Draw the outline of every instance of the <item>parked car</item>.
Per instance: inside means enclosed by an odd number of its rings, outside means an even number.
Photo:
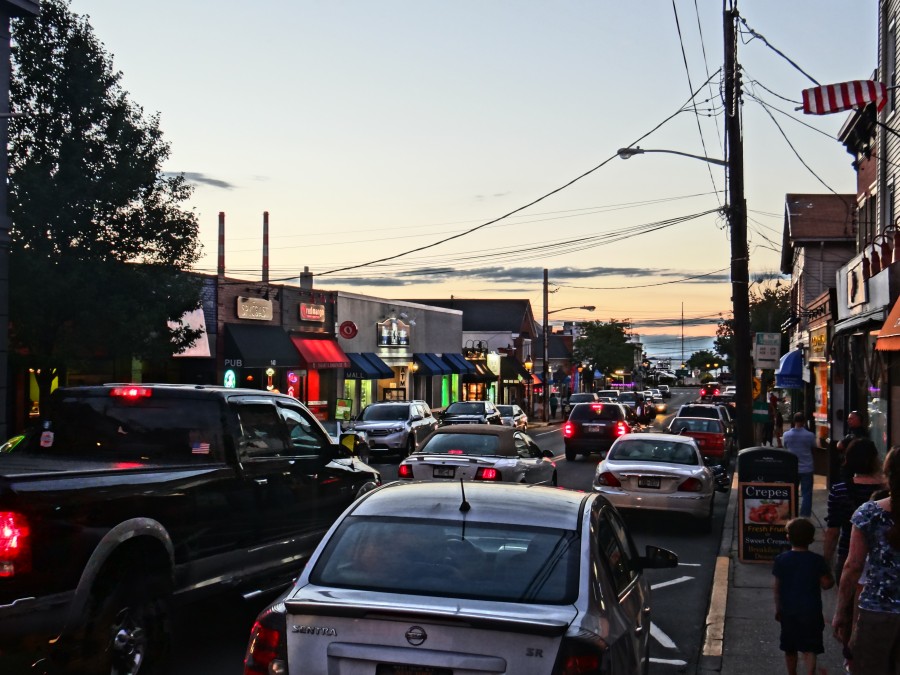
[[[701,401],[717,401],[721,399],[723,388],[718,382],[711,381],[701,385],[699,393]]]
[[[563,417],[567,417],[571,411],[573,406],[579,403],[589,403],[599,401],[599,396],[597,393],[589,392],[578,392],[570,395],[568,399],[564,402],[562,412]]]
[[[42,408],[39,420],[11,452],[0,454],[0,673],[23,672],[5,659],[43,660],[54,672],[107,673],[166,672],[169,609],[176,597],[181,604],[219,593],[257,593],[290,586],[300,560],[307,560],[326,531],[355,498],[382,482],[379,474],[332,440],[311,412],[293,397],[265,391],[200,385],[133,384],[58,388]]]
[[[491,424],[502,425],[502,416],[496,406],[490,401],[457,401],[449,405],[440,415],[440,425],[461,424]]]
[[[684,417],[674,417],[667,429],[669,433],[689,436],[695,440],[705,461],[727,464],[732,450],[732,440],[724,424],[720,419]]]
[[[602,494],[619,509],[649,510],[681,513],[692,516],[704,532],[711,527],[715,491],[728,489],[720,486],[712,469],[706,465],[694,440],[685,436],[665,434],[628,434],[617,439],[604,459],[598,464],[593,482],[593,489]]]
[[[371,456],[393,455],[402,458],[412,454],[426,437],[439,426],[438,422],[427,403],[421,399],[409,401],[387,401],[372,403],[365,407],[350,425],[352,430],[365,433]]]
[[[626,419],[625,405],[614,403],[580,403],[575,405],[563,427],[566,461],[574,461],[579,454],[587,456],[594,452],[603,453],[609,449],[616,438],[632,431],[632,427]]]
[[[676,417],[696,417],[718,419],[725,425],[726,431],[730,438],[734,436],[733,421],[730,411],[726,405],[712,403],[708,404],[702,404],[692,403],[682,405],[676,413]]]
[[[557,485],[557,474],[552,451],[542,450],[531,436],[519,430],[505,426],[489,425],[451,425],[442,427],[429,436],[419,450],[401,463],[398,469],[398,479],[502,481],[506,482]]]
[[[658,388],[665,399],[671,398],[671,389],[669,385],[665,384],[658,384]]]
[[[501,415],[501,421],[503,425],[513,427],[525,431],[528,426],[528,418],[525,412],[516,404],[510,405],[498,405],[497,407]]]
[[[356,672],[445,674],[468,672],[549,675],[553,673],[610,673],[614,675],[637,675],[649,669],[648,645],[653,608],[645,569],[677,566],[677,555],[651,545],[639,556],[623,520],[603,495],[547,487],[480,483],[413,482],[395,484],[370,492],[348,509],[300,572],[292,589],[261,612],[252,628],[245,659],[245,673],[321,673],[352,669]]]

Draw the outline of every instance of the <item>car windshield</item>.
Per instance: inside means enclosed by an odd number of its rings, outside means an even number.
[[[497,407],[502,416],[506,417],[510,417],[514,415],[513,407],[510,405],[498,405]]]
[[[596,403],[594,404],[583,404],[575,406],[570,416],[570,420],[601,420],[612,421],[621,419],[622,415],[621,409],[616,404],[608,405]]]
[[[720,422],[713,419],[676,418],[671,425],[671,429],[673,433],[678,433],[682,430],[696,432],[703,432],[722,433]]]
[[[517,603],[570,604],[577,597],[580,555],[578,534],[573,531],[534,527],[521,524],[463,522],[434,519],[349,516],[345,519],[331,537],[310,575],[311,583],[324,586],[429,596],[466,598]]]
[[[440,433],[433,436],[418,452],[437,454],[460,455],[490,456],[499,454],[500,440],[498,436],[490,434]],[[510,451],[510,455],[514,454]]]
[[[471,414],[478,415],[483,413],[485,404],[477,402],[457,402],[452,404],[446,409],[446,413],[453,414]]]
[[[670,441],[658,439],[637,439],[617,442],[610,450],[607,459],[611,461],[618,461],[667,463],[685,465],[699,465],[699,460],[697,452],[691,444],[684,442]]]
[[[679,412],[679,416],[702,417],[716,419],[720,419],[720,415],[717,408],[713,407],[695,406],[683,406]]]
[[[404,421],[408,419],[409,415],[409,404],[389,404],[385,405],[368,406],[364,409],[359,419],[362,421]]]

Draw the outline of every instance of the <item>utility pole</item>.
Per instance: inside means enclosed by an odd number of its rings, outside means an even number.
[[[543,386],[542,417],[545,422],[549,421],[549,412],[550,378],[548,370],[549,339],[548,318],[549,320],[548,299],[549,294],[548,269],[543,269],[543,335],[542,358]]]
[[[736,405],[736,421],[739,450],[753,445],[751,380],[751,342],[749,312],[749,252],[747,240],[747,219],[744,193],[743,148],[741,121],[741,77],[737,54],[736,24],[739,14],[734,0],[729,3],[723,0],[724,39],[725,111],[725,130],[727,149],[730,235],[731,241],[731,277],[734,330]]]

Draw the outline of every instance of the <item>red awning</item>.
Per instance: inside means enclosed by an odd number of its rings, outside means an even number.
[[[880,331],[876,341],[876,350],[885,351],[900,351],[900,300],[899,298],[892,308],[890,313]]]
[[[856,108],[862,108],[871,103],[875,103],[878,111],[882,110],[887,101],[887,89],[884,83],[870,80],[866,81],[853,81],[810,88],[802,91],[802,111],[807,114],[828,114]]]
[[[328,338],[304,338],[292,334],[291,340],[304,361],[307,369],[349,368],[351,364],[350,360],[335,340]]]

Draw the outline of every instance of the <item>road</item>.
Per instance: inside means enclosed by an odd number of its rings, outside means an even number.
[[[639,550],[649,543],[678,553],[680,563],[677,569],[647,571],[652,589],[651,674],[695,673],[704,630],[707,607],[727,499],[727,495],[719,494],[716,501],[711,534],[697,534],[692,524],[669,514],[625,514],[626,521]],[[250,602],[226,597],[179,611],[173,623],[174,643],[173,675],[193,675],[197,673],[215,672],[221,675],[241,675],[245,647],[254,616],[267,604],[268,598]],[[558,425],[548,429],[533,431],[539,445],[554,452],[558,466],[559,486],[590,491],[591,481],[599,456],[568,462],[563,458],[563,441]],[[675,390],[669,404],[671,412],[692,398],[692,390]],[[378,464],[386,481],[396,477],[396,464]],[[661,428],[672,415],[658,415],[653,427]]]

